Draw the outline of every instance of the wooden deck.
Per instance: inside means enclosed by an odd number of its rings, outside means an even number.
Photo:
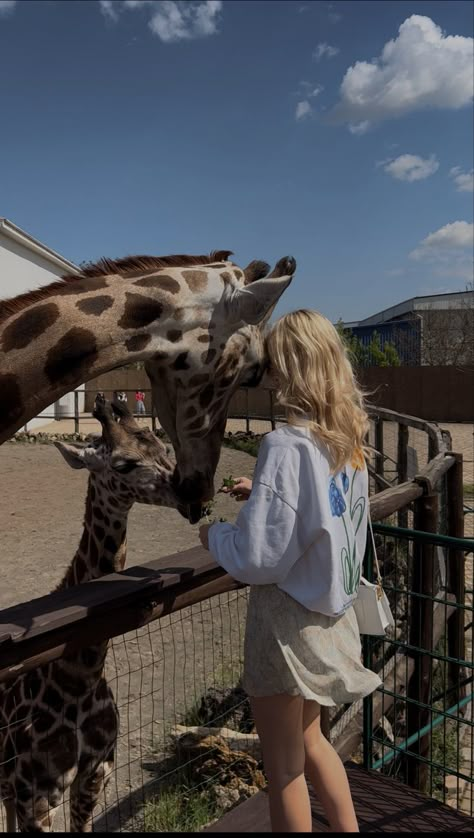
[[[368,772],[355,763],[347,763],[346,767],[361,832],[419,832],[423,833],[440,832],[459,832],[474,833],[474,819],[419,793],[399,782],[376,772]],[[204,830],[206,832],[247,832],[251,833],[270,832],[270,825],[267,796],[265,792],[260,792],[223,816],[220,820]],[[329,828],[318,803],[312,798],[313,822],[313,832],[328,832]]]

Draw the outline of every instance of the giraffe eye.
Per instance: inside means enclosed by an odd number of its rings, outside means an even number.
[[[116,461],[113,465],[113,469],[118,472],[122,474],[127,474],[136,468],[138,464],[136,461],[128,460],[122,460],[120,461]]]

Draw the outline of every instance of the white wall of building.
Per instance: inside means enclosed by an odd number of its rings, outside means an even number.
[[[14,297],[20,294],[51,283],[65,274],[77,271],[77,267],[49,249],[7,220],[0,218],[0,300]],[[69,415],[74,415],[74,393],[68,393],[40,413],[37,418],[31,420],[27,425],[28,431],[49,423],[48,416],[59,418]],[[79,393],[79,410],[84,411],[84,393]]]

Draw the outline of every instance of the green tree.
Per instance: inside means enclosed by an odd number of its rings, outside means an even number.
[[[336,324],[336,328],[344,343],[350,356],[352,362],[356,367],[377,366],[400,366],[400,359],[395,346],[390,342],[386,342],[382,349],[380,335],[374,330],[369,345],[365,346],[357,336],[353,334],[350,328],[345,328],[341,319]]]

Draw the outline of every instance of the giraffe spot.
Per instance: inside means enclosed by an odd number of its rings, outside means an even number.
[[[31,787],[17,776],[15,783],[15,793],[18,800],[25,802],[32,798],[32,791]]]
[[[158,351],[152,355],[152,360],[159,362],[163,361],[168,359],[168,355],[166,352],[162,351]]]
[[[95,667],[99,659],[99,656],[96,650],[92,648],[84,648],[81,652],[82,661],[87,668],[91,668]]]
[[[179,307],[174,310],[174,311],[173,315],[174,319],[179,321],[183,319],[185,311],[184,308]]]
[[[85,577],[87,572],[87,568],[86,564],[83,559],[79,555],[75,559],[74,563],[76,571],[76,575],[77,583],[81,582]]]
[[[206,351],[208,352],[203,352],[201,357],[202,361],[204,364],[208,364],[212,362],[212,361],[215,357],[217,353],[215,349],[211,348]]]
[[[89,555],[90,561],[92,565],[96,565],[98,560],[98,548],[97,544],[95,540],[91,534],[89,549]]]
[[[198,293],[203,291],[206,289],[208,282],[208,277],[206,272],[201,270],[183,270],[182,274],[190,290],[194,293]]]
[[[92,693],[89,693],[89,694],[82,702],[81,708],[83,712],[88,713],[92,707],[92,703],[93,697]]]
[[[110,527],[110,520],[108,516],[106,515],[104,515],[104,523],[107,528]]]
[[[188,419],[193,417],[197,414],[197,410],[195,406],[191,405],[186,409],[185,414],[185,418]]]
[[[113,528],[117,530],[119,530],[120,529],[122,525],[120,520],[115,520],[113,523]]]
[[[33,716],[33,723],[36,733],[44,733],[48,730],[53,726],[55,721],[55,717],[48,711],[44,709],[40,708],[36,710]]]
[[[96,498],[96,490],[93,484],[90,487],[90,496],[92,501],[94,502]]]
[[[79,550],[84,554],[82,555],[87,555],[88,553],[89,541],[89,533],[87,529],[84,529],[81,538],[79,545]]]
[[[80,696],[84,691],[85,686],[82,679],[73,675],[70,670],[68,671],[64,670],[61,666],[56,666],[54,673],[54,679],[58,687],[63,693],[74,696]]]
[[[93,530],[95,535],[98,540],[99,541],[103,541],[103,540],[105,536],[105,531],[103,527],[97,524],[94,524]]]
[[[48,757],[48,765],[52,761],[56,771],[61,774],[65,773],[75,767],[77,758],[77,741],[75,733],[69,728],[64,725],[56,730],[40,742],[40,749],[46,752]],[[54,784],[53,789],[57,784],[57,773],[53,780]]]
[[[36,339],[55,323],[59,316],[59,309],[56,304],[52,302],[36,306],[31,309],[24,312],[5,328],[2,341],[3,351],[8,352],[14,349],[20,349],[29,345],[31,341]]]
[[[220,263],[210,264],[205,267],[207,268],[221,269],[223,263],[222,262]]]
[[[190,378],[189,383],[189,387],[201,386],[209,381],[209,376],[206,374],[196,374]]]
[[[189,365],[187,362],[188,352],[183,352],[178,355],[176,359],[171,366],[175,370],[185,370],[189,369]]]
[[[20,763],[20,772],[27,782],[30,783],[33,781],[33,773],[31,765],[28,760],[22,760]]]
[[[113,573],[115,569],[114,564],[112,559],[102,556],[99,562],[99,569],[103,575],[107,575]]]
[[[203,417],[198,417],[198,419],[197,419],[186,428],[187,431],[194,431],[199,429],[202,428],[203,422]]]
[[[51,685],[48,685],[45,690],[42,699],[43,703],[45,704],[55,712],[59,712],[63,708],[64,702],[63,698],[59,692]]]
[[[167,332],[167,338],[170,342],[174,343],[180,341],[182,338],[183,333],[179,330],[171,330]]]
[[[65,383],[75,384],[83,372],[85,378],[91,366],[98,356],[96,337],[92,332],[82,328],[74,327],[67,332],[48,353],[45,368],[45,373],[51,383],[61,380]]]
[[[159,319],[163,312],[163,304],[155,299],[137,294],[126,292],[126,301],[124,313],[118,322],[119,326],[124,329],[136,329],[144,327]]]
[[[202,391],[199,396],[199,401],[202,408],[208,407],[212,400],[214,395],[214,387],[212,383],[209,383]]]
[[[135,282],[134,285],[144,287],[154,287],[172,294],[177,294],[180,290],[180,285],[178,281],[170,276],[165,274],[161,275],[157,275],[144,277]]]
[[[237,279],[242,279],[244,276],[244,272],[239,269],[234,269],[234,274]]]
[[[66,707],[65,714],[65,719],[73,723],[77,722],[78,709],[76,704],[70,704]]]
[[[99,296],[90,298],[76,302],[76,307],[82,312],[87,315],[100,316],[102,313],[113,305],[113,297],[106,295],[101,295]]]
[[[107,683],[105,679],[101,678],[98,683],[96,688],[95,695],[96,699],[101,700],[106,700],[109,696],[109,689]]]
[[[104,277],[90,277],[86,278],[73,281],[75,282],[66,283],[57,292],[62,296],[75,295],[108,288],[108,283]]]
[[[225,349],[226,345],[225,343],[221,343],[220,345],[220,349],[223,350]]]
[[[144,349],[148,344],[151,341],[152,337],[150,334],[142,334],[140,335],[135,335],[129,338],[125,341],[125,345],[128,351],[133,352],[140,351]]]
[[[0,421],[0,427],[3,426],[7,427],[10,423],[21,417],[23,409],[21,394],[17,376],[10,374],[0,375],[0,403],[2,406],[2,418]]]
[[[94,515],[97,520],[103,521],[104,517],[104,516],[103,512],[101,508],[97,506],[94,506],[92,511]]]
[[[30,699],[34,700],[38,698],[42,688],[42,682],[37,673],[33,669],[33,671],[27,674],[24,681],[24,695],[26,700]]]
[[[206,333],[201,335],[197,337],[198,342],[204,343],[208,343],[212,341],[212,336]]]
[[[110,552],[115,553],[117,549],[117,545],[113,537],[110,534],[106,536],[104,544],[104,549]]]
[[[220,273],[220,277],[225,281],[223,282],[229,282],[233,279],[232,278],[231,274],[227,271],[224,271]]]
[[[10,738],[8,738],[3,749],[3,767],[7,768],[8,771],[11,772],[15,769],[15,765],[16,761],[17,751]]]

